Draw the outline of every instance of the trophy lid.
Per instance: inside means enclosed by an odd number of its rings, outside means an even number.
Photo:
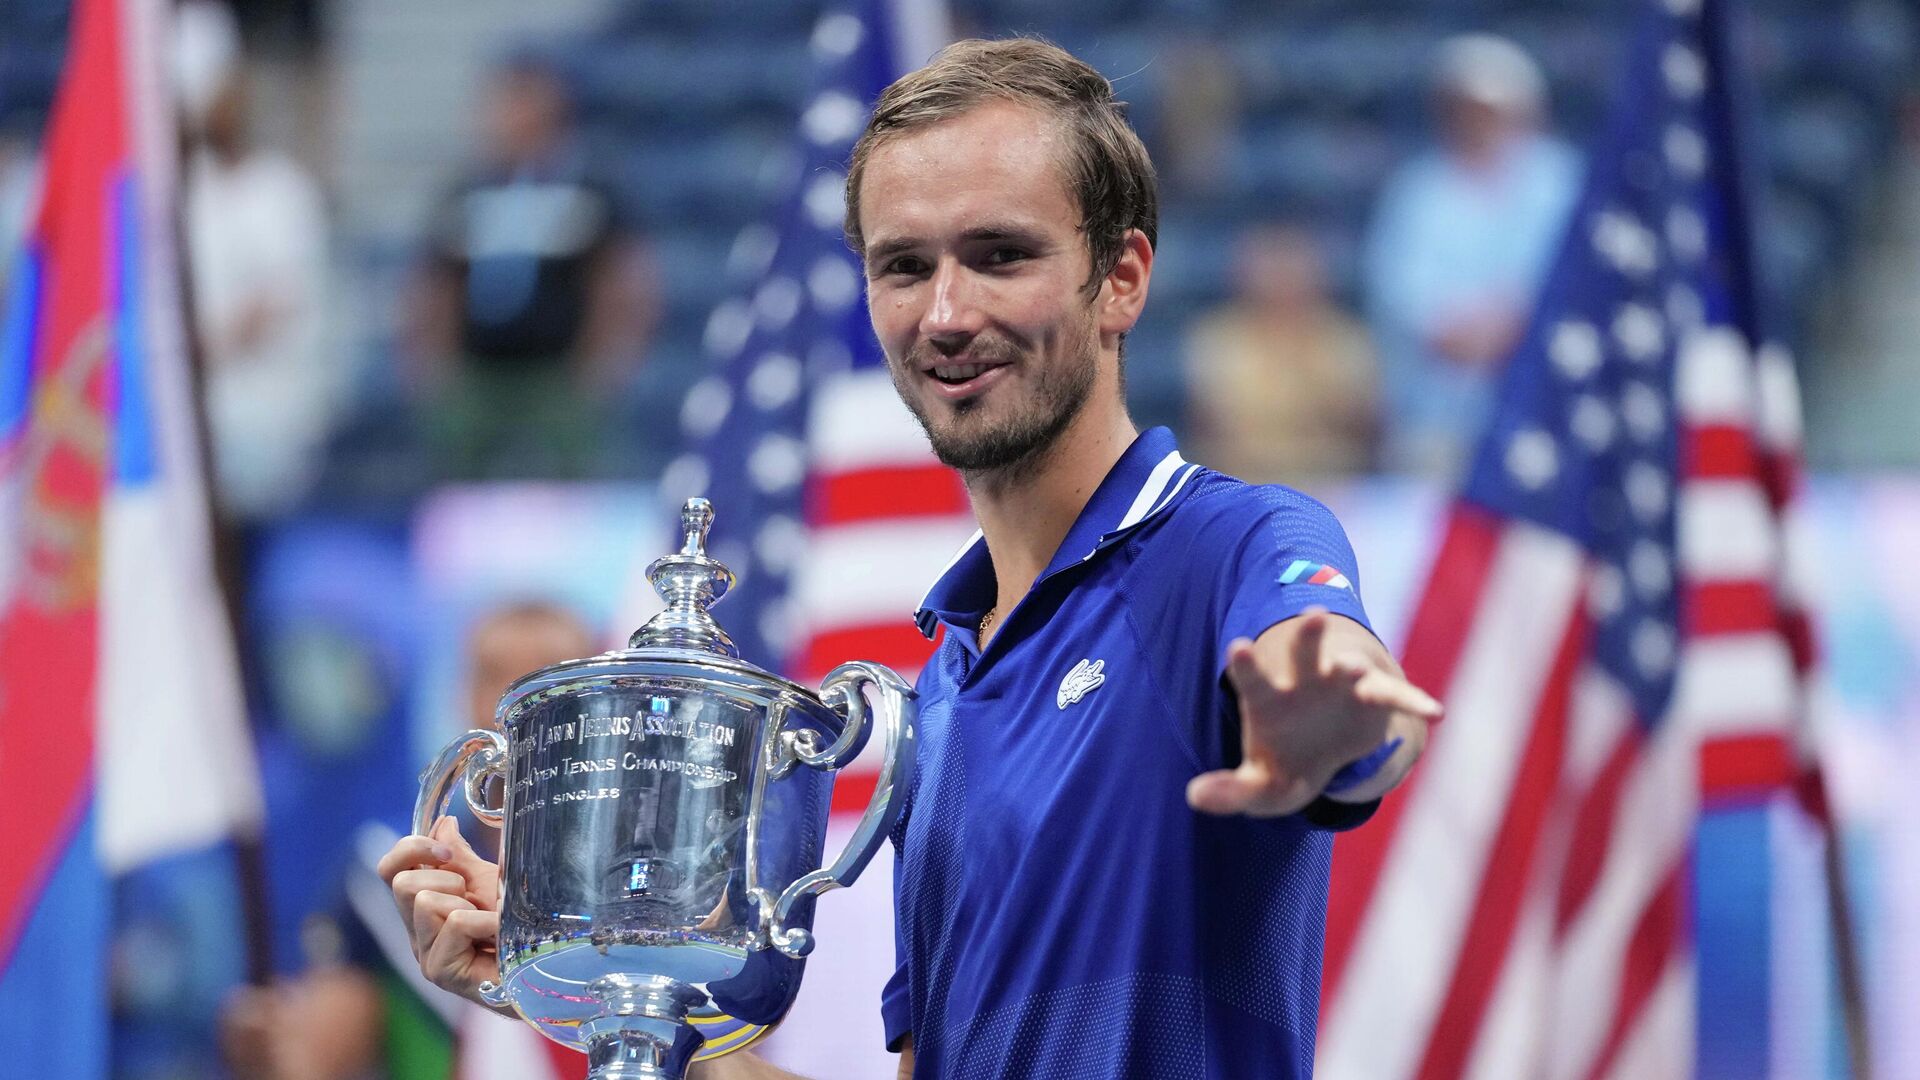
[[[683,542],[679,550],[653,561],[647,575],[666,606],[631,636],[626,649],[563,662],[526,674],[506,688],[496,713],[503,727],[512,728],[514,715],[524,700],[551,692],[572,692],[613,679],[656,678],[693,681],[712,693],[765,703],[777,700],[804,710],[827,731],[838,732],[843,721],[839,714],[822,704],[816,692],[742,658],[734,642],[707,610],[733,587],[737,579],[730,569],[707,553],[706,546],[715,513],[705,498],[691,498],[682,508]]]
[[[740,650],[707,611],[727,593],[737,581],[733,571],[706,553],[707,536],[715,516],[710,501],[696,496],[685,501],[680,515],[684,539],[681,549],[652,562],[647,577],[667,606],[630,637],[630,649],[681,649],[738,659]]]

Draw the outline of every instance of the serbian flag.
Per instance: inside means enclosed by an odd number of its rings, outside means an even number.
[[[10,824],[0,854],[0,1042],[9,1075],[76,1078],[107,1075],[108,951],[112,876],[163,856],[211,847],[258,818],[258,781],[245,731],[233,646],[212,571],[210,533],[171,231],[176,151],[157,47],[169,7],[159,0],[75,0],[67,62],[48,131],[43,195],[16,272],[0,346],[0,793]]]
[[[1438,552],[1404,655],[1409,677],[1441,694],[1449,709],[1420,766],[1371,823],[1336,844],[1325,953],[1319,1076],[1355,1080],[1584,1080],[1767,1075],[1764,1062],[1729,1070],[1700,1055],[1700,952],[1696,949],[1691,861],[1698,821],[1718,800],[1778,792],[1804,775],[1801,716],[1813,651],[1787,528],[1799,432],[1791,362],[1766,335],[1749,220],[1729,0],[1645,0],[1609,125],[1593,149],[1590,176]],[[1766,1045],[1765,1015],[1744,1028],[1747,1043]]]

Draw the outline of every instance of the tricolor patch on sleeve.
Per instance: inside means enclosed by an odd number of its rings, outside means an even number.
[[[1331,566],[1307,560],[1294,560],[1279,578],[1281,584],[1303,583],[1325,585],[1352,590],[1351,582],[1344,574]]]

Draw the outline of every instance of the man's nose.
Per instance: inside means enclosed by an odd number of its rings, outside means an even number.
[[[923,337],[945,352],[958,351],[981,329],[983,318],[972,276],[953,257],[944,257],[936,266],[930,281],[929,302],[922,316],[920,330]]]

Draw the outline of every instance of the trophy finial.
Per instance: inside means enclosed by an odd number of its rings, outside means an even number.
[[[736,646],[707,611],[731,589],[737,579],[730,569],[706,553],[707,540],[715,515],[709,500],[695,496],[684,503],[680,515],[684,540],[679,551],[656,560],[650,566],[647,575],[666,607],[631,636],[629,644],[633,649],[655,647],[693,649],[733,657],[740,655]]]
[[[711,504],[707,499],[695,496],[686,500],[681,511],[681,520],[684,540],[681,555],[705,557],[707,537],[714,519],[714,513]]]

